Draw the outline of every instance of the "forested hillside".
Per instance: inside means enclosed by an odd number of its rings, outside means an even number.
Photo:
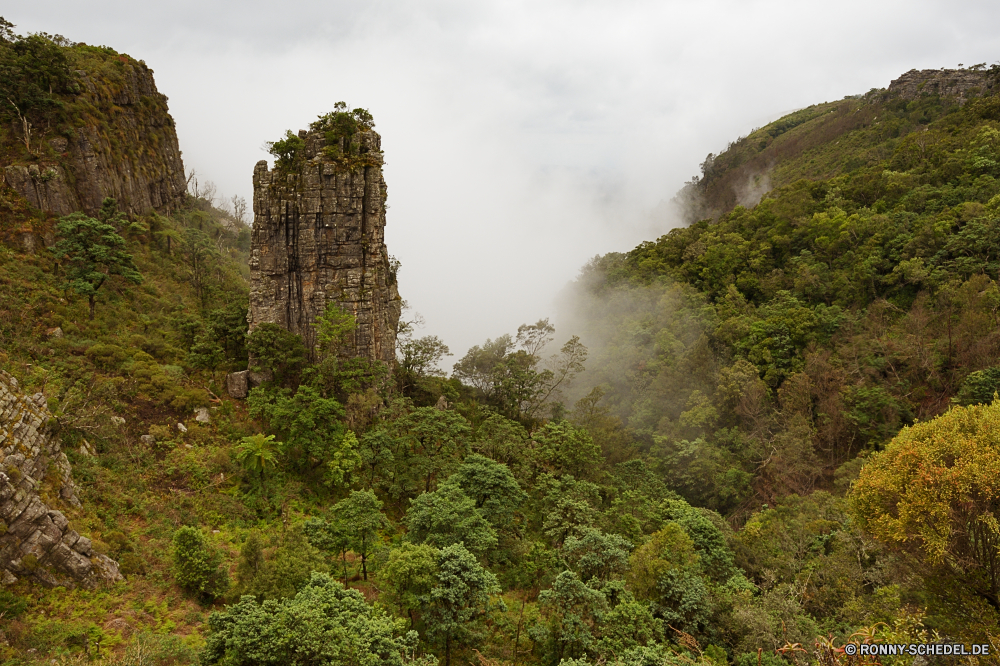
[[[45,588],[24,578],[0,588],[0,655],[10,664],[467,664],[492,666],[861,664],[839,652],[846,641],[997,643],[1000,437],[995,405],[1000,215],[1000,97],[974,97],[962,106],[932,95],[909,101],[881,93],[799,112],[760,130],[715,159],[698,195],[720,215],[590,263],[566,295],[565,331],[539,320],[470,349],[445,374],[446,342],[419,333],[419,320],[404,313],[394,365],[342,353],[358,321],[334,305],[314,322],[317,346],[310,356],[301,337],[270,323],[247,333],[249,231],[192,186],[175,210],[134,214],[109,199],[91,213],[49,214],[10,188],[3,189],[0,258],[0,367],[46,398],[83,502],[66,516],[120,565],[126,580],[99,590]],[[735,168],[735,150],[767,150],[783,126],[811,151],[779,156],[759,175],[779,185],[750,208],[729,204],[709,187]],[[0,74],[24,76],[22,53],[30,39],[72,61],[78,51],[116,68],[122,55],[45,36],[19,37],[8,27],[0,44]],[[359,168],[349,136],[372,115],[340,105],[316,122],[345,170]],[[65,93],[48,89],[45,132],[61,132],[76,70],[69,70]],[[249,367],[260,381],[243,402],[225,394],[225,374]],[[291,131],[269,146],[278,160],[295,160],[302,148]],[[824,119],[837,113],[872,119],[829,130]],[[23,127],[0,125],[3,146],[21,145]],[[10,160],[44,159],[25,145]],[[391,268],[405,296],[406,266]]]

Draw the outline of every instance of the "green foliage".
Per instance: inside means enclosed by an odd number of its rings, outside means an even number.
[[[350,495],[336,504],[332,510],[335,521],[340,525],[340,529],[347,538],[349,546],[361,559],[364,580],[368,580],[367,564],[368,558],[377,545],[380,532],[390,526],[382,511],[383,504],[371,490],[365,491],[352,491]]]
[[[275,157],[275,168],[281,171],[288,171],[295,167],[304,159],[305,141],[290,130],[286,130],[285,134],[281,139],[271,142],[265,142],[265,147],[268,153]]]
[[[287,388],[268,390],[261,386],[252,390],[249,397],[251,415],[263,417],[280,436],[283,443],[282,451],[301,472],[317,474],[326,484],[339,486],[344,483],[347,475],[358,466],[360,460],[356,451],[357,440],[353,433],[344,431],[343,419],[345,412],[340,403],[331,398],[323,398],[318,390],[302,384],[292,396]]]
[[[417,543],[426,543],[441,548],[460,543],[474,553],[482,554],[497,545],[498,541],[496,532],[477,507],[475,500],[467,496],[459,486],[445,483],[435,491],[423,493],[413,500],[404,520],[408,530],[407,537]]]
[[[345,102],[337,102],[335,106],[335,110],[320,117],[310,125],[310,129],[324,133],[325,144],[324,153],[327,157],[351,168],[364,163],[364,159],[360,157],[362,147],[359,138],[359,133],[373,129],[375,124],[372,116],[367,110],[360,108],[348,111]]]
[[[358,663],[369,663],[396,666],[414,662],[427,663],[413,658],[417,638],[415,633],[403,634],[403,627],[377,606],[368,605],[359,591],[345,589],[329,576],[316,573],[295,597],[258,603],[253,597],[246,596],[223,612],[215,612],[209,618],[210,633],[201,659],[208,664],[222,663],[245,666],[313,665],[322,666],[345,666]]]
[[[534,437],[537,447],[535,454],[536,458],[546,471],[556,474],[567,474],[580,478],[591,478],[600,467],[602,460],[600,447],[596,445],[588,432],[584,429],[575,427],[566,421],[552,422],[546,424]]]
[[[221,568],[222,556],[218,550],[211,547],[200,530],[189,526],[183,526],[174,533],[172,554],[175,579],[180,586],[205,598],[211,599],[221,596],[229,586],[228,574],[225,569]]]
[[[456,470],[464,457],[469,453],[469,441],[471,430],[468,421],[459,414],[430,407],[422,407],[413,411],[392,422],[391,429],[396,441],[396,451],[393,457],[398,474],[399,493],[404,494],[415,494],[420,491],[429,492],[440,478],[448,476]]]
[[[280,543],[268,557],[261,558],[260,541],[254,542],[249,537],[242,550],[238,570],[242,575],[238,580],[238,587],[236,591],[239,595],[252,595],[259,600],[289,598],[295,596],[310,580],[312,575],[317,572],[323,574],[330,573],[325,559],[318,549],[311,545],[303,529],[296,527],[285,532]]]
[[[423,606],[431,591],[438,581],[438,560],[441,552],[429,544],[416,544],[404,541],[400,546],[390,551],[381,576],[385,590],[385,599],[390,605],[409,616],[411,620],[411,628],[416,622],[416,614]]]
[[[965,406],[992,403],[997,393],[1000,389],[1000,368],[990,367],[983,370],[973,372],[968,375],[954,398],[955,403]]]
[[[283,386],[289,386],[297,383],[297,379],[306,361],[307,353],[301,337],[273,323],[261,323],[247,337],[246,348],[252,360],[252,371],[271,375],[276,383]]]
[[[356,319],[354,315],[344,310],[335,303],[329,303],[324,311],[312,325],[316,330],[318,347],[322,353],[327,354],[337,355],[348,341],[349,336],[353,334],[357,325]]]
[[[9,120],[16,120],[23,130],[32,124],[37,125],[58,115],[63,106],[58,93],[78,91],[79,87],[71,70],[65,50],[47,36],[36,34],[23,37],[16,35],[11,31],[5,40],[0,42],[0,117]]]
[[[454,366],[454,376],[475,388],[490,404],[507,417],[529,422],[540,417],[545,409],[555,407],[562,391],[569,387],[577,375],[583,371],[588,351],[577,336],[573,336],[563,346],[558,354],[549,359],[548,367],[542,368],[541,350],[553,339],[554,329],[547,320],[541,320],[535,324],[519,326],[516,342],[509,334],[486,342],[482,347],[474,346]]]
[[[237,302],[226,307],[210,311],[205,315],[204,328],[193,340],[188,356],[189,361],[194,367],[204,368],[227,367],[244,369],[248,363],[247,341],[247,319],[248,309],[246,304]]]
[[[710,609],[709,591],[701,575],[700,559],[691,538],[683,528],[675,523],[668,523],[663,529],[652,535],[649,541],[635,550],[630,558],[627,580],[630,588],[638,598],[650,601],[655,616],[662,618],[666,624],[689,633],[698,633],[708,624]]]
[[[721,517],[707,510],[693,507],[682,500],[668,500],[662,504],[662,518],[676,522],[691,538],[699,557],[702,569],[707,576],[714,581],[724,583],[737,573],[734,563],[734,556],[719,525],[725,524]],[[709,519],[710,514],[716,521]]]
[[[27,608],[28,604],[27,600],[7,590],[0,590],[0,617],[9,620],[15,619],[23,613]]]
[[[566,659],[577,659],[585,656],[595,648],[595,630],[607,606],[607,600],[602,592],[592,588],[582,581],[576,573],[571,571],[564,571],[557,576],[551,588],[539,594],[539,603],[549,608],[550,620],[547,633],[536,632],[536,640],[548,638],[548,651],[551,655],[551,661],[556,662]]]
[[[94,319],[95,299],[96,293],[110,276],[117,275],[134,284],[141,284],[143,279],[134,263],[132,255],[125,251],[125,241],[111,224],[90,218],[80,212],[61,218],[56,228],[60,238],[53,250],[55,256],[66,261],[66,277],[64,288],[88,297],[90,305],[90,319]]]
[[[428,637],[444,648],[445,666],[450,666],[452,650],[455,643],[461,644],[470,636],[472,623],[487,617],[496,610],[504,609],[503,601],[494,602],[491,596],[499,594],[501,590],[496,578],[492,573],[482,567],[473,555],[460,543],[442,548],[438,554],[436,583],[428,595],[424,614],[428,629]]]
[[[996,608],[1000,605],[1000,525],[996,517],[1000,489],[1000,402],[987,405],[954,408],[938,418],[903,429],[883,451],[872,456],[852,489],[851,502],[861,527],[889,546],[915,554],[926,566],[941,569],[966,585]]]
[[[477,454],[472,454],[465,457],[455,473],[446,480],[442,487],[454,485],[460,488],[466,495],[474,500],[476,508],[482,515],[496,529],[508,528],[514,519],[514,515],[527,496],[522,490],[507,466]]]
[[[236,576],[237,581],[233,591],[241,595],[247,591],[264,568],[265,562],[263,547],[263,541],[259,532],[254,530],[249,535],[240,550],[240,557],[237,565]]]
[[[277,460],[276,449],[281,446],[281,442],[276,442],[274,435],[255,434],[241,439],[235,450],[235,457],[244,467],[247,471],[256,476],[263,482],[268,466],[274,466]]]
[[[633,546],[631,542],[615,534],[607,534],[592,528],[584,528],[579,535],[572,535],[565,540],[561,549],[563,556],[574,571],[585,581],[595,579],[606,582],[614,577],[620,577],[628,569],[629,554]]]

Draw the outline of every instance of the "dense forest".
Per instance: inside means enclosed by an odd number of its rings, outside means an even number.
[[[97,215],[46,215],[5,185],[0,197],[0,368],[46,398],[84,505],[65,512],[100,552],[117,559],[126,580],[101,590],[46,588],[25,580],[0,588],[0,656],[9,664],[475,664],[481,666],[884,664],[910,664],[913,657],[851,658],[842,651],[846,642],[986,642],[1000,652],[1000,409],[1000,334],[1000,96],[982,94],[964,104],[930,94],[911,100],[880,91],[803,109],[732,143],[683,193],[699,220],[625,253],[597,256],[563,294],[558,333],[547,319],[514,327],[465,352],[446,373],[447,341],[420,335],[420,318],[404,315],[394,367],[341,354],[356,320],[334,305],[315,324],[319,349],[312,360],[300,337],[266,323],[247,335],[249,233],[240,200],[223,202],[191,181],[184,203],[169,214],[129,215],[108,198]],[[114,110],[74,107],[77,71],[114,84],[129,56],[47,35],[20,37],[6,21],[0,34],[0,88],[17,97],[0,111],[3,165],[43,159],[47,138],[85,122],[107,123]],[[248,368],[267,379],[243,402],[225,393],[226,373]],[[47,247],[27,247],[15,241],[24,230],[53,237]],[[339,109],[326,118],[375,123],[367,111]],[[279,158],[294,134],[270,144]],[[98,258],[83,251],[95,244],[108,249]],[[395,265],[404,294],[407,267]]]

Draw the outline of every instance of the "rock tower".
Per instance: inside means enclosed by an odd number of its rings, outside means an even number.
[[[90,540],[70,528],[68,519],[55,507],[60,504],[80,506],[71,477],[70,465],[56,438],[51,436],[49,425],[53,418],[41,392],[29,397],[21,394],[18,382],[6,372],[0,371],[0,583],[9,584],[21,577],[28,577],[48,586],[94,587],[101,583],[112,583],[122,579],[116,562],[94,551]]]
[[[396,285],[395,273],[384,240],[386,187],[382,171],[381,136],[361,125],[347,135],[314,129],[297,133],[302,146],[295,158],[270,170],[266,161],[258,162],[254,170],[254,217],[250,263],[251,280],[249,326],[251,331],[264,322],[275,323],[301,336],[314,357],[317,335],[312,324],[332,301],[353,314],[358,323],[348,354],[392,364],[395,358],[396,332],[402,306]]]

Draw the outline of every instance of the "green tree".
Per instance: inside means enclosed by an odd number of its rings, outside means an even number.
[[[966,378],[954,399],[955,403],[966,406],[981,404],[989,404],[993,402],[995,396],[1000,389],[1000,367],[991,367],[983,370],[970,373]]]
[[[283,386],[297,386],[299,375],[307,360],[307,352],[301,337],[276,324],[267,322],[259,325],[247,335],[247,350],[251,359],[251,368],[254,372],[270,374],[274,382]]]
[[[352,341],[357,327],[356,317],[335,303],[331,302],[312,325],[316,331],[317,342],[315,363],[303,373],[303,377],[310,385],[319,390],[324,398],[335,398],[346,403],[351,396],[380,386],[389,373],[388,366],[382,362],[352,355]]]
[[[411,628],[415,628],[417,620],[416,615],[424,605],[430,592],[437,582],[439,550],[428,544],[416,544],[405,541],[390,552],[381,573],[380,579],[387,603],[410,617]]]
[[[245,368],[249,359],[246,346],[248,306],[244,303],[233,303],[228,306],[210,311],[204,318],[204,330],[196,336],[188,357],[193,366],[209,369],[215,368],[221,364],[225,364],[233,368]]]
[[[352,431],[344,432],[343,421],[345,413],[341,404],[332,398],[324,398],[318,390],[306,385],[300,385],[293,396],[288,389],[273,389],[269,391],[262,387],[254,388],[249,395],[250,411],[252,415],[263,417],[280,436],[284,444],[283,453],[287,454],[302,472],[321,471],[323,480],[330,485],[339,486],[345,482],[346,476],[361,463],[357,453],[357,440]]]
[[[265,143],[265,147],[268,153],[275,157],[275,168],[282,171],[288,171],[298,164],[304,156],[305,145],[305,141],[290,130],[286,130],[285,135],[279,140]]]
[[[277,460],[276,449],[281,447],[281,442],[276,442],[274,435],[255,434],[251,436],[244,437],[237,446],[235,450],[235,457],[244,467],[247,471],[257,476],[262,485],[268,466],[274,466]]]
[[[851,492],[852,506],[862,528],[886,544],[913,555],[929,567],[956,577],[996,609],[1000,607],[1000,485],[1000,401],[987,405],[954,408],[935,419],[903,429],[882,452],[874,455],[864,467]]]
[[[253,582],[265,567],[265,560],[261,535],[257,530],[253,530],[248,536],[240,550],[240,558],[237,566],[235,592],[239,596],[247,592]]]
[[[78,89],[65,52],[54,40],[43,34],[36,34],[23,37],[13,34],[13,25],[7,24],[10,28],[5,28],[7,37],[0,45],[0,117],[15,119],[18,124],[26,150],[31,151],[32,128],[53,120],[59,116],[64,106],[58,95]]]
[[[532,437],[538,445],[534,457],[546,470],[554,474],[567,474],[579,478],[594,478],[604,460],[599,448],[585,429],[575,427],[566,420],[548,423]]]
[[[670,626],[693,634],[702,631],[708,623],[710,610],[708,589],[701,576],[699,557],[691,538],[680,525],[671,522],[651,536],[649,540],[632,553],[626,578],[630,589],[638,599],[652,602],[653,613]]]
[[[587,586],[574,571],[564,571],[557,576],[550,589],[542,591],[539,595],[539,601],[547,610],[549,618],[548,637],[551,644],[549,648],[555,663],[564,659],[577,659],[585,656],[593,650],[595,641],[594,630],[607,607],[607,601],[603,592]]]
[[[595,578],[600,581],[606,581],[623,574],[628,568],[629,555],[633,544],[619,535],[605,533],[593,528],[583,528],[579,534],[568,537],[562,545],[562,553],[568,564],[586,581]]]
[[[95,296],[110,275],[119,275],[129,283],[142,284],[143,278],[134,263],[132,255],[125,252],[125,241],[118,233],[114,226],[89,217],[81,213],[74,213],[60,219],[55,228],[60,237],[53,250],[55,256],[67,262],[65,287],[89,298],[89,318],[93,321],[95,310]]]
[[[495,576],[479,564],[474,555],[459,542],[439,550],[437,580],[427,597],[425,616],[428,637],[444,647],[445,657],[445,666],[450,666],[453,647],[455,643],[461,644],[469,633],[469,625],[476,620],[487,616],[496,609],[504,608],[502,600],[494,603],[490,596],[499,594],[501,589]]]
[[[321,551],[334,554],[340,556],[342,560],[344,586],[348,588],[347,553],[351,547],[352,540],[345,526],[336,520],[332,522],[318,518],[312,518],[303,523],[303,529],[310,543]]]
[[[680,525],[691,538],[699,557],[701,568],[714,582],[724,583],[737,573],[732,552],[721,529],[708,516],[713,514],[721,524],[722,518],[710,510],[693,507],[683,500],[667,500],[661,504],[661,516],[665,519],[673,521]]]
[[[397,352],[400,371],[418,377],[444,374],[437,366],[444,357],[451,355],[448,346],[436,336],[426,336],[416,339],[406,339],[398,347]]]
[[[404,519],[408,531],[407,538],[417,543],[428,543],[437,547],[444,547],[462,542],[470,551],[481,554],[496,546],[498,541],[495,531],[476,506],[475,501],[469,497],[456,485],[443,484],[438,490],[420,495],[412,501]]]
[[[477,454],[472,454],[465,458],[456,472],[447,479],[443,485],[457,485],[468,496],[474,500],[476,508],[496,529],[504,529],[511,525],[515,513],[527,497],[506,465]]]
[[[287,598],[295,596],[310,579],[314,572],[325,574],[330,572],[326,560],[319,550],[310,543],[302,526],[297,526],[288,530],[282,535],[280,543],[258,569],[256,575],[241,584],[240,593],[254,595],[258,600]]]
[[[469,451],[469,438],[472,430],[465,418],[455,412],[423,406],[392,422],[392,428],[397,448],[394,460],[401,489],[406,495],[421,490],[428,493],[439,477],[451,475]]]
[[[202,230],[194,228],[186,228],[184,232],[184,252],[189,264],[191,278],[202,306],[205,307],[206,295],[205,285],[212,266],[217,262],[221,255],[213,240]]]
[[[353,666],[360,663],[375,666],[432,666],[431,660],[414,658],[418,638],[415,632],[405,633],[405,620],[395,620],[379,607],[367,604],[359,591],[345,589],[328,575],[316,573],[294,597],[258,602],[251,596],[244,596],[238,603],[210,615],[208,622],[210,630],[202,656],[203,663],[237,666]]]
[[[389,527],[389,522],[381,511],[383,504],[371,490],[351,491],[350,496],[337,503],[332,510],[334,517],[350,540],[351,547],[361,558],[363,576],[364,580],[368,580],[367,564],[368,558],[378,542],[380,531]]]
[[[207,599],[213,599],[224,594],[229,585],[228,574],[222,567],[222,555],[217,549],[211,548],[200,530],[189,526],[183,526],[174,533],[172,554],[174,575],[178,585]]]

